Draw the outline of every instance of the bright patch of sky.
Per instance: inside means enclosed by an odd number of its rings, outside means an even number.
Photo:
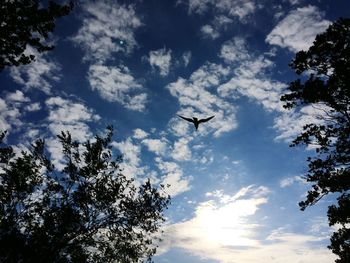
[[[309,185],[301,177],[306,170],[306,157],[313,149],[290,149],[288,144],[307,122],[321,122],[325,109],[319,104],[292,111],[284,110],[279,99],[290,82],[297,77],[288,66],[297,51],[308,48],[317,34],[325,30],[330,23],[340,17],[350,17],[350,7],[347,0],[332,1],[300,0],[267,1],[247,0],[189,0],[167,1],[150,0],[133,2],[108,0],[94,1],[87,0],[76,6],[74,12],[58,22],[54,50],[37,56],[36,61],[29,65],[7,69],[0,74],[1,91],[0,104],[0,130],[8,130],[7,142],[15,144],[18,152],[29,147],[29,143],[39,137],[46,139],[47,146],[56,166],[61,167],[60,148],[55,135],[68,129],[76,140],[84,141],[111,124],[115,127],[115,133],[112,150],[123,155],[123,173],[139,182],[149,177],[154,184],[170,185],[167,190],[173,199],[169,209],[163,235],[155,262],[220,262],[224,263],[277,262],[317,262],[321,263],[332,262],[334,257],[328,249],[330,229],[327,225],[326,216],[327,199],[315,207],[301,212],[296,204],[304,198]],[[204,118],[214,116],[210,121],[200,124],[197,132],[193,124],[176,116]]]

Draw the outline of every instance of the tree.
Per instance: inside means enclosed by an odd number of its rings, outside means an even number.
[[[156,188],[148,180],[138,186],[133,180],[128,178],[121,173],[120,164],[121,158],[113,158],[109,144],[112,138],[112,127],[107,127],[107,136],[103,137],[97,135],[93,141],[88,141],[83,144],[74,141],[68,132],[63,132],[57,136],[63,148],[64,161],[64,168],[60,171],[54,167],[45,153],[44,141],[39,139],[32,146],[31,151],[27,152],[23,151],[20,156],[16,156],[12,148],[2,144],[0,151],[0,161],[2,165],[0,171],[0,262],[120,262],[124,263],[145,261],[149,262],[156,251],[155,236],[159,230],[164,218],[163,214],[170,201],[169,196],[165,195],[163,186]],[[0,142],[4,139],[5,133],[1,133]]]
[[[28,45],[40,53],[53,49],[54,46],[46,43],[46,41],[49,37],[49,33],[54,31],[55,25],[55,20],[60,17],[67,15],[73,9],[73,3],[61,5],[49,0],[49,6],[43,9],[40,5],[39,0],[2,0],[0,4],[0,73],[6,66],[16,66],[28,64],[35,59],[35,55],[27,52],[26,51]]]
[[[337,203],[328,207],[328,214],[329,225],[340,227],[332,234],[330,249],[339,257],[335,262],[340,263],[350,262],[350,230],[349,226],[350,220],[350,19],[340,19],[335,22],[323,33],[318,35],[308,51],[299,51],[290,65],[299,75],[306,73],[303,77],[304,81],[298,79],[289,85],[289,93],[282,96],[281,100],[285,102],[285,109],[297,108],[306,105],[314,105],[324,111],[322,124],[308,124],[303,128],[303,132],[295,138],[291,146],[302,145],[317,145],[315,156],[308,158],[308,172],[305,176],[308,182],[314,183],[308,192],[306,200],[299,203],[302,210],[317,203],[320,199],[329,194],[336,195]]]

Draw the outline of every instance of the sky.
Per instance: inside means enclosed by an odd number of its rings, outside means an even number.
[[[115,132],[112,147],[115,154],[124,154],[123,173],[140,181],[150,178],[154,184],[169,184],[167,191],[172,197],[157,254],[154,258],[155,263],[177,262],[188,263],[258,263],[277,262],[292,263],[331,262],[336,258],[327,248],[332,229],[327,226],[326,208],[333,200],[331,196],[302,212],[298,207],[310,186],[302,177],[307,170],[306,157],[315,153],[312,148],[290,148],[289,144],[307,122],[322,123],[321,109],[311,106],[286,111],[282,106],[280,96],[285,93],[289,83],[298,77],[288,65],[298,50],[308,50],[317,34],[323,32],[337,17],[350,17],[350,4],[348,0],[185,0],[171,1],[143,0],[134,1],[80,1],[71,14],[57,21],[57,26],[50,40],[57,47],[52,51],[37,55],[36,61],[29,65],[9,68],[0,73],[0,130],[8,130],[7,142],[14,145],[17,152],[27,149],[32,141],[39,138],[45,138],[48,151],[56,167],[62,167],[60,148],[56,136],[61,130],[70,131],[75,139],[83,141],[104,130],[107,125],[113,125]],[[201,124],[197,132],[191,123],[180,119],[177,115],[202,118],[215,116],[212,120]]]

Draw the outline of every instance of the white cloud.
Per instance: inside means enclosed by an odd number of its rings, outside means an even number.
[[[93,111],[80,102],[75,102],[71,100],[60,97],[52,97],[44,101],[49,110],[49,114],[48,118],[49,124],[49,128],[53,135],[55,135],[61,132],[67,130],[71,132],[73,138],[80,141],[85,141],[92,136],[89,127],[86,123],[94,121],[98,121],[101,117],[98,115],[93,113]]]
[[[219,86],[217,90],[221,97],[238,97],[242,95],[254,100],[261,104],[267,111],[283,111],[282,103],[280,101],[281,95],[287,84],[272,80],[266,76],[266,71],[274,66],[273,62],[263,56],[258,56],[250,55],[244,39],[237,37],[223,44],[220,55],[226,62],[233,63],[238,63],[238,65],[233,71],[233,75],[229,81]]]
[[[148,60],[150,64],[152,67],[156,67],[159,69],[160,73],[161,76],[165,76],[169,74],[169,70],[171,65],[171,50],[168,50],[168,51],[164,48],[162,49],[151,51],[149,52],[149,56]]]
[[[187,138],[180,138],[180,139],[174,142],[173,150],[171,154],[171,156],[174,160],[181,161],[187,161],[191,160],[192,154],[190,149],[188,145],[189,141],[189,139]]]
[[[293,52],[296,52],[302,50],[307,50],[312,44],[317,34],[323,32],[330,25],[330,21],[323,19],[323,13],[316,7],[310,5],[305,7],[299,8],[290,12],[283,20],[279,22],[266,38],[266,42],[272,45],[277,45],[284,48],[287,48]]]
[[[102,62],[113,58],[111,53],[122,52],[126,52],[130,53],[137,45],[134,35],[134,31],[141,26],[141,22],[131,5],[127,6],[118,4],[116,1],[109,0],[101,1],[86,2],[88,3],[82,6],[85,12],[83,20],[83,25],[79,30],[76,36],[71,39],[85,50],[85,59],[91,60],[92,59]]]
[[[0,98],[0,131],[9,131],[11,130],[13,126],[20,126],[22,122],[19,119],[21,115],[18,109],[15,108],[4,100]]]
[[[143,130],[139,128],[138,128],[134,130],[134,133],[133,138],[138,139],[143,139],[147,137],[148,135],[148,133]]]
[[[125,107],[132,110],[139,111],[144,110],[147,99],[147,94],[143,92],[143,88],[134,78],[127,67],[110,67],[96,64],[91,66],[88,75],[88,79],[93,90],[97,90],[102,97],[108,101],[113,102],[117,102],[121,104]]]
[[[240,37],[234,37],[234,38],[226,42],[222,45],[220,53],[220,57],[224,59],[225,61],[229,63],[234,62],[239,62],[250,58],[250,56],[247,50],[246,43],[244,39]]]
[[[160,155],[164,155],[164,154],[166,151],[167,147],[167,143],[165,140],[155,139],[145,139],[141,141],[143,142],[142,143],[147,146],[148,150],[155,153],[155,154]]]
[[[33,103],[26,106],[26,110],[30,112],[35,111],[37,111],[41,109],[41,105],[40,102],[35,102],[37,103]]]
[[[49,111],[49,115],[47,119],[48,123],[48,128],[52,134],[52,136],[46,140],[47,147],[51,155],[51,160],[57,169],[62,169],[64,166],[63,162],[64,160],[61,145],[56,137],[56,135],[61,133],[61,131],[69,131],[73,139],[80,142],[84,142],[92,137],[92,134],[88,125],[89,122],[98,121],[101,117],[88,108],[83,103],[55,96],[57,97],[52,97],[46,100],[45,103]]]
[[[215,39],[219,37],[220,36],[219,32],[215,30],[212,26],[207,24],[207,25],[202,26],[201,29],[201,33],[202,33],[204,37],[209,37],[213,39]]]
[[[188,9],[189,13],[193,13],[204,14],[209,8],[213,8],[217,12],[226,14],[232,17],[236,17],[242,20],[247,16],[255,11],[255,5],[254,1],[246,0],[188,0]]]
[[[167,162],[163,160],[159,157],[156,157],[155,160],[158,167],[163,174],[165,174],[162,178],[161,183],[166,186],[170,185],[168,186],[170,187],[166,190],[169,195],[173,197],[190,189],[190,182],[191,178],[189,177],[185,177],[181,168],[174,162]]]
[[[191,51],[188,51],[184,52],[184,53],[182,57],[184,64],[185,67],[187,67],[191,59],[192,55]]]
[[[179,248],[203,259],[225,263],[252,263],[259,262],[263,263],[278,262],[284,262],[288,263],[301,262],[307,263],[318,262],[324,263],[331,262],[334,258],[330,251],[317,243],[320,239],[312,235],[294,233],[283,228],[267,231],[267,234],[263,240],[260,233],[265,232],[266,225],[261,224],[257,224],[256,213],[259,209],[264,210],[264,205],[268,201],[267,197],[269,190],[265,187],[250,186],[241,189],[236,193],[232,195],[223,194],[223,191],[215,191],[207,195],[210,199],[207,201],[199,203],[195,210],[194,216],[189,220],[173,224],[167,226],[164,237],[158,252],[163,253],[171,248]],[[254,216],[255,220],[251,220]]]
[[[140,145],[135,145],[129,137],[127,140],[119,142],[112,142],[112,146],[118,149],[122,155],[123,159],[121,166],[123,174],[129,178],[136,178],[145,174],[145,167],[141,167],[141,160],[140,156],[141,152],[141,148]]]
[[[295,110],[287,111],[275,118],[273,127],[277,129],[280,134],[276,138],[276,140],[283,140],[287,142],[292,142],[290,141],[303,131],[303,127],[307,124],[313,123],[314,124],[324,124],[328,117],[326,112],[329,112],[329,109],[323,105],[318,106],[316,105],[309,105],[303,107],[299,110]]]
[[[17,90],[13,93],[9,93],[6,97],[6,99],[14,102],[29,102],[30,100],[29,98],[24,95],[22,91],[18,90]]]
[[[189,117],[196,116],[199,118],[206,118],[215,114],[215,118],[205,124],[205,129],[200,127],[198,131],[201,134],[208,134],[209,132],[213,132],[215,136],[219,136],[223,133],[230,131],[237,127],[237,123],[235,117],[236,108],[230,103],[222,99],[215,94],[215,86],[218,86],[229,73],[229,69],[216,64],[206,63],[206,64],[194,72],[192,74],[188,80],[180,78],[175,82],[169,84],[167,88],[174,97],[178,98],[181,108],[178,112],[178,114]],[[186,122],[176,116],[169,123],[173,132],[175,130],[174,126],[178,127],[184,125],[188,126],[191,123]],[[174,132],[176,134],[183,134],[184,131],[189,131],[185,127],[183,130]],[[177,124],[177,122],[182,122],[182,124]]]
[[[15,82],[23,86],[27,89],[35,88],[40,90],[47,94],[51,94],[51,87],[52,89],[51,81],[59,81],[60,77],[61,77],[60,72],[61,68],[60,68],[59,64],[47,58],[47,56],[38,53],[31,49],[28,49],[28,52],[35,54],[36,59],[28,65],[24,65],[10,68],[10,75]]]
[[[300,176],[293,176],[295,177],[290,177],[282,179],[280,182],[280,187],[283,188],[288,187],[292,185],[297,182],[302,183],[306,183],[306,181]]]

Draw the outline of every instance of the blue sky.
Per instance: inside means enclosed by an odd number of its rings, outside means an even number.
[[[57,46],[54,51],[37,56],[37,61],[29,65],[5,70],[0,75],[0,129],[9,131],[8,142],[15,144],[17,151],[28,148],[29,142],[39,137],[46,138],[48,150],[56,166],[60,168],[60,149],[55,135],[62,130],[69,130],[76,139],[84,141],[110,124],[115,128],[113,150],[124,155],[124,174],[141,181],[150,177],[155,184],[170,184],[168,191],[172,196],[172,203],[166,214],[167,219],[158,253],[154,259],[156,263],[175,262],[220,262],[224,263],[277,262],[293,263],[330,262],[335,258],[326,247],[332,230],[327,225],[326,208],[333,199],[324,199],[316,206],[301,212],[296,204],[304,198],[309,185],[300,177],[306,172],[306,156],[313,154],[313,149],[289,148],[288,144],[305,123],[322,121],[322,109],[310,106],[286,112],[279,100],[289,82],[297,77],[287,65],[298,50],[307,49],[317,34],[324,31],[330,23],[340,17],[349,17],[350,7],[348,0],[325,1],[288,0],[272,1],[243,0],[111,1],[82,1],[70,15],[59,20],[51,41]],[[200,125],[198,130],[176,115],[204,118],[215,115],[214,119]]]

